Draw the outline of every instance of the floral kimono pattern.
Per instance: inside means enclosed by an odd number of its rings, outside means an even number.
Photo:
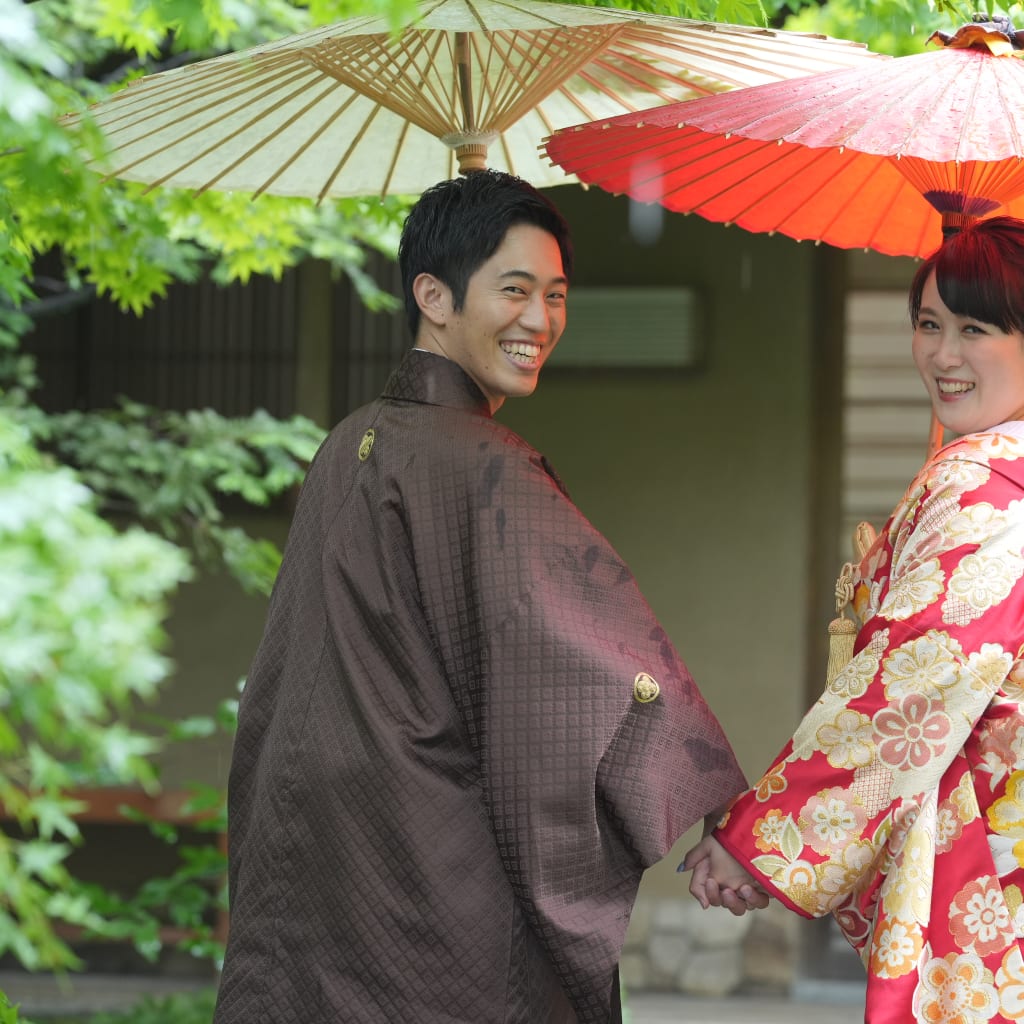
[[[971,1024],[1024,1020],[1024,608],[1024,424],[1012,423],[958,439],[940,451],[919,474],[858,568],[854,606],[860,625],[852,659],[807,714],[789,743],[756,787],[736,798],[716,837],[778,898],[805,917],[833,914],[869,974],[865,1020],[871,1024]]]

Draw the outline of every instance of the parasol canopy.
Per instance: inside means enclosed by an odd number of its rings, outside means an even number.
[[[545,143],[549,158],[587,184],[757,232],[775,232],[845,248],[866,248],[893,255],[925,256],[941,243],[943,225],[952,230],[966,220],[996,212],[1024,216],[1024,64],[1017,54],[1022,35],[1003,22],[968,25],[953,35],[933,34],[943,48],[784,83],[774,83],[600,120],[556,131]]]
[[[715,24],[613,9],[529,0],[422,0],[415,19],[396,33],[384,17],[359,17],[143,78],[88,109],[110,143],[109,160],[99,169],[107,175],[147,184],[325,198],[329,197],[418,193],[432,183],[485,165],[510,171],[541,187],[571,181],[537,151],[541,139],[563,125],[734,88],[884,60],[864,46],[823,36]],[[72,126],[84,116],[73,112],[62,120]]]

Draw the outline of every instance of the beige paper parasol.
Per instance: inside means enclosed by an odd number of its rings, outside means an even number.
[[[706,23],[612,9],[525,0],[427,0],[419,5],[419,20],[394,33],[381,17],[360,17],[144,78],[89,109],[112,146],[104,174],[148,184],[324,198],[347,196],[417,193],[432,183],[486,165],[516,173],[540,187],[574,181],[537,152],[540,141],[559,127],[679,99],[882,60],[862,45],[821,36]],[[75,124],[82,115],[70,113],[63,122]]]

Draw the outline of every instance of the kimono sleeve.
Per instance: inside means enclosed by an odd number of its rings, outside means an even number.
[[[679,836],[746,786],[731,749],[683,663],[641,595],[625,563],[574,506],[537,452],[508,443],[476,466],[473,496],[460,516],[465,525],[460,564],[471,624],[448,672],[480,760],[488,812],[502,862],[527,920],[545,947],[581,1022],[609,1020],[621,947],[642,871],[666,854]]]
[[[716,834],[723,844],[792,909],[811,917],[839,910],[850,896],[876,888],[925,805],[935,806],[941,782],[1010,671],[1019,651],[1024,605],[1024,515],[1019,484],[982,461],[951,459],[928,467],[888,524],[881,547],[869,555],[870,616],[858,633],[854,657],[805,717],[793,738],[756,786],[737,800]]]

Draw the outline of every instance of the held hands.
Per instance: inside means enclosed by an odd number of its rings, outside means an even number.
[[[709,906],[724,907],[736,916],[741,916],[749,909],[763,909],[769,905],[769,895],[745,869],[710,833],[688,852],[679,870],[693,870],[689,890],[706,910]]]

